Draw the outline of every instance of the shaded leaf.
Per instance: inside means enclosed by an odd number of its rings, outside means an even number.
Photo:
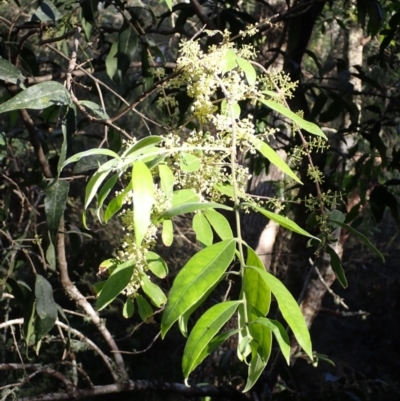
[[[132,317],[134,312],[134,303],[132,299],[131,298],[127,298],[126,302],[124,303],[123,312],[122,311],[123,317],[128,318]]]
[[[338,280],[342,286],[343,288],[347,288],[348,284],[343,267],[342,268],[341,260],[340,258],[332,247],[328,245],[325,250],[330,255],[331,261],[331,266]]]
[[[109,118],[108,114],[103,110],[101,106],[91,101],[85,100],[81,100],[78,102],[86,108],[92,111],[95,116],[103,120],[108,120]]]
[[[205,210],[211,208],[218,208],[232,211],[232,208],[219,203],[211,202],[191,202],[174,207],[164,212],[160,216],[160,218],[171,218],[175,216],[193,212],[200,210]]]
[[[143,322],[148,323],[152,322],[153,311],[150,305],[145,298],[140,295],[137,295],[135,299],[138,305],[138,311],[141,318]]]
[[[0,58],[0,80],[4,80],[4,81],[12,83],[19,86],[24,87],[23,82],[25,78],[21,72],[20,70],[7,60]]]

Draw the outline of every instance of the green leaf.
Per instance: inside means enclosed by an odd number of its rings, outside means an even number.
[[[199,195],[192,189],[185,189],[181,190],[178,190],[173,192],[172,205],[174,207],[184,204],[184,203],[199,202]]]
[[[258,211],[266,217],[271,220],[277,223],[281,226],[294,232],[320,241],[320,239],[310,234],[299,226],[294,222],[286,217],[264,209],[252,203],[244,203],[244,205],[247,205]]]
[[[287,164],[279,155],[275,150],[271,148],[268,144],[254,136],[252,136],[250,140],[259,152],[274,165],[279,168],[279,169],[297,182],[301,184],[303,183],[300,180],[292,170]]]
[[[107,120],[110,118],[107,113],[103,110],[101,106],[91,101],[85,100],[81,100],[78,102],[86,108],[92,111],[95,116],[103,120]]]
[[[168,7],[171,12],[172,10],[172,0],[164,0]]]
[[[264,360],[259,354],[256,349],[252,354],[252,358],[248,369],[248,377],[245,388],[243,390],[244,393],[250,390],[254,385],[264,370],[268,362],[268,360]]]
[[[182,362],[182,367],[185,380],[187,380],[189,375],[203,360],[209,354],[207,348],[213,338],[231,317],[235,312],[240,302],[241,301],[228,301],[213,306],[200,317],[190,334],[185,347]]]
[[[117,196],[110,201],[108,205],[104,214],[104,222],[107,223],[110,218],[114,215],[122,208],[123,202],[125,198],[132,189],[132,179],[130,182],[124,190]]]
[[[190,153],[180,153],[179,158],[180,163],[180,167],[183,172],[194,172],[199,170],[201,166],[201,163],[199,158]]]
[[[35,325],[36,307],[35,309],[36,302],[34,298],[33,293],[32,295],[25,306],[24,304],[23,312],[24,320],[23,329],[23,333],[25,340],[25,341],[28,346],[31,342],[31,338],[33,335],[35,331]]]
[[[304,318],[296,301],[291,294],[282,283],[275,277],[263,269],[257,267],[249,266],[249,268],[256,270],[267,285],[276,299],[278,303],[279,308],[282,315],[293,332],[294,335],[299,344],[310,358],[311,360],[313,357],[310,336]]]
[[[231,49],[227,49],[229,50],[226,50],[225,54],[220,63],[221,67],[221,74],[224,75],[225,73],[230,71],[234,69],[237,65],[236,60],[237,56],[236,53]]]
[[[20,70],[7,60],[0,58],[0,80],[4,80],[5,82],[9,82],[24,88],[24,86],[23,82],[25,79],[24,75],[22,74]]]
[[[202,297],[206,291],[220,281],[223,275],[233,259],[235,251],[235,242],[232,240],[227,240],[215,244],[202,250],[193,256],[180,271],[174,281],[173,285],[169,294],[169,298],[163,314],[161,326],[163,338],[169,329],[178,319],[183,314]]]
[[[145,298],[140,295],[137,295],[135,299],[138,305],[138,311],[141,318],[143,322],[148,323],[152,320],[153,312],[153,311],[150,305]]]
[[[146,255],[146,260],[149,270],[158,277],[161,278],[165,278],[168,274],[168,267],[165,261],[157,254],[151,251],[148,251]]]
[[[37,274],[35,284],[36,310],[37,315],[35,321],[35,325],[36,343],[46,334],[49,332],[54,325],[56,321],[58,313],[57,310],[57,306],[54,300],[53,294],[53,290],[49,282],[41,275]]]
[[[46,255],[45,253],[46,260],[49,266],[52,271],[56,271],[56,257],[55,248],[51,238],[50,230],[48,233],[49,237],[49,244],[47,249],[46,250]]]
[[[81,158],[93,155],[106,155],[111,157],[115,159],[121,160],[120,156],[116,153],[111,150],[107,149],[91,149],[86,151],[77,153],[66,160],[65,161],[62,166],[62,169],[66,166],[71,163],[74,163],[80,160]]]
[[[118,51],[118,43],[116,40],[111,46],[111,47],[105,61],[106,69],[107,74],[111,80],[113,80],[118,68],[118,61],[116,57],[115,56],[117,55]]]
[[[103,182],[109,174],[109,171],[101,171],[97,170],[93,175],[86,186],[85,193],[85,200],[84,207],[86,210],[93,199],[96,195],[100,186],[101,186]]]
[[[133,198],[134,208],[133,212],[134,226],[136,244],[140,247],[143,240],[148,230],[151,220],[151,213],[154,200],[154,186],[152,174],[146,165],[140,161],[134,163],[132,174],[132,180]]]
[[[163,141],[163,137],[159,136],[148,136],[141,139],[132,146],[130,147],[123,153],[122,158],[129,158],[130,163],[140,156],[145,155],[146,151],[153,148],[158,144]]]
[[[232,199],[234,198],[234,193],[232,185],[226,184],[221,185],[217,184],[218,185],[214,185],[214,188],[224,195],[225,195]]]
[[[195,213],[192,223],[193,229],[196,235],[197,241],[203,246],[210,246],[213,242],[213,233],[210,225],[207,220],[201,212]]]
[[[380,258],[382,262],[386,262],[384,257],[376,247],[370,242],[368,238],[355,229],[349,225],[339,221],[330,219],[329,221],[334,223],[341,227],[350,232],[356,236],[373,252]]]
[[[100,211],[107,196],[108,196],[112,189],[115,185],[119,177],[119,176],[118,172],[108,179],[101,189],[98,193],[98,205],[97,214],[100,221],[101,221],[100,215]]]
[[[59,20],[62,18],[62,14],[60,12],[51,1],[45,0],[43,0],[40,4],[39,6],[32,17],[32,21],[51,22],[49,21],[54,22]]]
[[[343,267],[342,266],[340,258],[335,251],[331,246],[327,245],[325,251],[330,255],[331,261],[331,266],[338,280],[342,286],[343,288],[347,288],[348,284]]]
[[[213,209],[209,209],[204,212],[204,215],[214,230],[221,239],[222,240],[232,239],[233,235],[232,230],[228,221],[222,214]]]
[[[36,311],[39,317],[43,318],[48,315],[57,315],[57,309],[56,304],[54,300],[53,294],[53,290],[50,284],[42,275],[36,274],[35,287],[36,307]]]
[[[150,281],[150,280],[146,274],[141,275],[142,288],[144,292],[149,298],[155,306],[159,308],[161,307],[166,303],[167,299],[160,287]]]
[[[13,110],[24,109],[30,109],[41,110],[51,106],[58,106],[67,105],[71,103],[70,95],[63,85],[55,81],[46,81],[27,88],[9,100],[0,105],[0,113],[8,112]]]
[[[250,62],[245,59],[238,57],[236,59],[237,64],[238,64],[240,69],[244,72],[247,80],[250,86],[254,85],[257,77],[256,72],[254,68]]]
[[[96,303],[96,309],[100,311],[114,300],[127,286],[131,280],[135,265],[134,261],[127,261],[117,266],[110,276],[107,280],[104,286],[101,291]]]
[[[44,204],[48,228],[50,233],[53,244],[56,242],[56,238],[60,224],[61,219],[63,215],[65,208],[69,190],[69,182],[64,180],[58,180],[50,187],[45,191],[45,197]]]
[[[302,118],[283,105],[274,101],[270,100],[263,99],[259,99],[259,101],[268,107],[274,110],[288,118],[301,128],[310,133],[327,139],[326,135],[323,132],[316,124],[307,121]]]
[[[188,203],[177,206],[170,209],[164,212],[160,216],[160,218],[171,218],[175,216],[193,212],[200,210],[205,210],[211,208],[218,208],[232,211],[232,208],[219,203],[211,202],[191,202],[193,203]]]
[[[164,164],[160,164],[158,167],[159,171],[160,181],[160,186],[162,190],[167,198],[168,199],[172,198],[173,193],[174,181],[174,177],[172,171],[168,166]]]
[[[171,220],[163,220],[162,225],[162,240],[164,245],[168,247],[173,243],[174,236],[173,233],[173,224]]]
[[[131,298],[127,298],[123,308],[123,317],[126,318],[130,318],[133,316],[134,310],[134,303],[132,299]]]
[[[122,29],[119,34],[118,41],[117,65],[119,77],[121,80],[127,71],[131,63],[134,59],[135,54],[138,46],[138,36],[133,28],[130,23],[124,22]]]
[[[275,320],[264,318],[266,317],[259,317],[259,318],[251,322],[250,321],[250,325],[259,324],[264,326],[271,330],[277,340],[282,353],[288,365],[290,364],[290,352],[291,348],[289,336],[280,322]]]

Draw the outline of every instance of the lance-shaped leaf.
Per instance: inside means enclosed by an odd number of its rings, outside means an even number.
[[[282,353],[288,365],[289,365],[290,361],[290,349],[291,349],[289,336],[280,322],[275,320],[264,318],[266,317],[259,317],[259,318],[251,322],[250,321],[250,325],[256,325],[254,326],[260,325],[264,326],[271,330],[275,337],[278,343]]]
[[[160,186],[168,200],[172,197],[173,193],[174,181],[174,177],[172,171],[168,166],[164,164],[160,164],[158,167],[159,171],[160,181]]]
[[[93,112],[93,113],[96,117],[101,119],[104,120],[108,120],[109,118],[108,114],[103,110],[101,106],[96,103],[86,100],[81,100],[79,103]]]
[[[343,288],[347,288],[348,284],[343,267],[342,266],[340,257],[339,257],[335,251],[331,246],[327,245],[326,248],[326,252],[330,255],[331,261],[331,266],[338,280],[342,286]]]
[[[185,203],[199,202],[199,195],[192,189],[184,189],[182,190],[178,190],[173,192],[172,202],[172,206],[175,207],[181,205]]]
[[[280,169],[280,170],[299,183],[302,184],[300,180],[292,170],[287,164],[279,155],[279,154],[266,143],[253,135],[250,140],[259,152],[274,165]]]
[[[291,294],[286,288],[281,281],[280,281],[274,276],[267,272],[265,269],[249,266],[249,268],[255,269],[268,286],[276,299],[281,313],[284,318],[291,329],[295,337],[299,344],[310,358],[311,360],[313,357],[310,336],[304,318],[296,301]]]
[[[118,45],[117,62],[119,78],[122,79],[129,67],[131,60],[132,62],[137,49],[138,43],[138,36],[131,24],[124,22],[122,29],[119,34],[118,41]]]
[[[119,177],[119,173],[116,173],[107,180],[98,193],[98,204],[97,215],[100,222],[101,220],[100,211],[106,198],[109,194],[116,183]]]
[[[117,266],[108,279],[102,288],[96,303],[97,310],[101,310],[114,300],[127,286],[131,280],[134,268],[134,261],[127,261]]]
[[[167,299],[165,295],[158,285],[157,285],[150,281],[150,280],[147,275],[143,274],[141,278],[143,291],[156,307],[161,307],[166,303]]]
[[[256,72],[253,66],[250,62],[245,59],[238,57],[237,56],[236,61],[240,69],[244,72],[249,85],[254,85],[256,81]]]
[[[350,232],[360,239],[366,246],[380,258],[382,262],[386,261],[384,257],[377,248],[370,242],[368,238],[355,229],[349,225],[337,220],[334,220],[330,219],[329,221],[341,227]]]
[[[232,208],[215,202],[193,202],[189,203],[186,203],[172,208],[166,211],[160,215],[160,218],[171,218],[175,216],[194,212],[200,210],[204,210],[212,208],[218,208],[232,211]]]
[[[143,322],[148,323],[152,320],[153,312],[153,310],[151,306],[147,301],[145,298],[140,295],[137,295],[136,300],[138,307],[139,316],[140,316]]]
[[[50,1],[46,0],[43,0],[40,4],[38,8],[32,17],[32,21],[36,21],[47,22],[51,21],[54,22],[62,18],[62,15],[55,5]]]
[[[253,345],[252,357],[248,369],[248,376],[246,384],[243,390],[244,393],[250,390],[254,385],[264,370],[268,362],[268,358],[266,361],[257,351],[257,346]]]
[[[288,118],[293,122],[299,127],[312,134],[323,137],[324,139],[328,139],[327,138],[323,131],[315,124],[305,120],[298,115],[293,112],[288,108],[280,103],[270,100],[263,99],[259,98],[259,101],[268,107],[274,110]]]
[[[132,299],[131,298],[127,298],[123,308],[123,314],[124,318],[129,318],[133,316],[134,310],[134,303]]]
[[[210,224],[201,212],[197,213],[196,213],[193,219],[192,224],[194,232],[195,232],[197,241],[200,242],[201,245],[205,246],[209,246],[212,244],[213,240],[213,233]]]
[[[178,319],[182,315],[201,299],[208,290],[221,280],[223,275],[233,259],[235,251],[235,242],[232,240],[227,240],[215,244],[202,250],[193,256],[180,271],[174,281],[173,285],[169,294],[168,301],[163,314],[161,326],[162,336],[164,337],[169,329]]]
[[[122,207],[124,199],[132,189],[132,179],[130,182],[124,190],[117,196],[112,199],[108,205],[104,214],[104,219],[105,223],[107,223],[109,219],[119,211]]]
[[[249,206],[258,211],[262,214],[269,219],[274,221],[281,226],[294,232],[314,239],[320,241],[320,239],[312,235],[303,229],[294,222],[288,218],[284,216],[275,213],[264,209],[252,203],[245,203],[243,204]]]
[[[36,309],[37,315],[35,320],[35,324],[36,342],[51,330],[55,323],[57,318],[57,306],[54,300],[53,294],[53,290],[49,282],[41,275],[37,274],[35,284]]]
[[[69,182],[62,180],[57,180],[53,185],[46,190],[44,203],[47,223],[53,244],[57,243],[56,242],[56,236],[59,228],[60,222],[64,212],[68,196],[69,186]]]
[[[26,79],[25,78],[19,69],[12,64],[7,60],[0,58],[0,80],[3,80],[20,86],[23,87],[23,83],[22,82]]]
[[[231,227],[227,219],[220,213],[213,209],[207,209],[204,214],[210,224],[219,237],[223,240],[232,239],[233,235]]]
[[[152,175],[147,166],[142,161],[138,161],[134,163],[132,174],[132,184],[134,208],[133,213],[135,237],[137,246],[140,246],[148,230],[151,220],[151,213],[154,200],[154,185]]]
[[[146,255],[146,260],[149,270],[158,277],[160,278],[164,278],[167,276],[168,272],[168,267],[165,261],[157,254],[151,251],[148,251]]]
[[[62,165],[61,169],[62,169],[66,166],[71,163],[74,163],[80,160],[81,158],[93,155],[106,155],[116,159],[121,160],[119,155],[113,151],[108,149],[91,149],[86,151],[77,153],[66,160],[65,161]]]
[[[207,349],[211,341],[235,312],[240,302],[241,301],[231,301],[218,304],[212,307],[200,317],[190,334],[185,347],[182,362],[183,373],[186,381],[191,372],[200,364],[209,353]]]
[[[0,105],[0,113],[21,109],[30,109],[41,110],[51,106],[57,106],[68,105],[71,101],[70,95],[63,85],[54,81],[46,81],[27,88],[9,100]]]
[[[135,158],[144,154],[145,154],[146,150],[153,148],[163,140],[163,137],[159,136],[148,136],[141,139],[132,146],[127,149],[122,155],[122,158],[129,158],[130,161],[134,160]]]
[[[164,220],[162,223],[162,240],[164,245],[168,247],[173,243],[174,236],[173,235],[173,224],[171,220]]]

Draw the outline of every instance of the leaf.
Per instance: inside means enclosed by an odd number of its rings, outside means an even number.
[[[135,298],[138,305],[138,311],[141,318],[143,322],[148,323],[152,322],[153,311],[150,305],[145,298],[140,295],[136,295],[138,296]]]
[[[60,20],[62,17],[62,15],[55,5],[52,2],[47,0],[43,0],[40,4],[38,8],[32,17],[32,21],[36,21],[47,22],[51,21],[54,22]]]
[[[36,311],[38,315],[42,319],[48,315],[57,315],[57,309],[56,304],[54,300],[53,294],[53,290],[50,284],[42,275],[36,274],[35,287],[36,307]]]
[[[131,280],[133,274],[135,263],[134,261],[127,261],[117,266],[110,276],[107,280],[105,284],[100,293],[96,303],[96,309],[99,311],[106,307],[109,304],[125,289]]]
[[[325,250],[330,255],[331,261],[331,266],[338,280],[342,286],[343,288],[347,288],[348,284],[343,267],[342,266],[340,258],[332,247],[328,245]]]
[[[222,58],[220,63],[221,67],[221,74],[224,75],[225,73],[230,71],[234,69],[237,65],[236,61],[237,57],[236,53],[231,49],[227,49],[225,53],[224,57]]]
[[[233,235],[232,230],[228,221],[222,214],[213,209],[208,209],[203,213],[214,230],[221,239],[222,240],[232,239]]]
[[[127,298],[126,302],[124,304],[123,311],[122,311],[124,319],[125,318],[130,318],[133,316],[134,310],[134,303],[131,298]]]
[[[91,178],[86,186],[85,193],[85,200],[84,207],[86,210],[93,199],[96,195],[99,188],[102,184],[103,182],[109,174],[109,171],[100,171],[98,170]]]
[[[247,205],[258,211],[266,217],[271,220],[277,223],[281,226],[294,232],[320,241],[320,239],[310,234],[299,226],[294,222],[286,217],[264,209],[254,204],[250,203],[245,203],[242,205]]]
[[[264,326],[271,330],[277,340],[282,353],[288,365],[290,364],[290,352],[291,348],[289,336],[280,322],[275,320],[264,318],[266,317],[261,317],[249,323],[252,325],[255,324],[259,324]]]
[[[162,240],[164,245],[168,247],[173,243],[174,236],[173,233],[173,224],[171,220],[163,220],[162,225]]]
[[[268,144],[254,136],[252,136],[250,140],[259,152],[273,164],[290,177],[299,183],[302,184],[300,180],[292,170],[287,164],[279,155],[275,150],[271,148]]]
[[[119,34],[118,41],[117,64],[117,72],[120,76],[118,77],[122,80],[130,65],[134,58],[138,45],[138,35],[134,30],[130,23],[124,22],[122,29]]]
[[[92,149],[82,152],[80,152],[72,156],[66,160],[65,161],[62,166],[62,169],[66,166],[71,163],[74,163],[80,160],[81,158],[94,155],[104,155],[112,157],[114,159],[121,160],[120,156],[118,154],[111,150],[107,149],[99,149],[95,148],[97,149]]]
[[[182,171],[187,173],[192,172],[198,171],[200,169],[201,165],[200,159],[194,155],[190,153],[183,153],[185,152],[179,154],[180,167]]]
[[[24,109],[30,109],[41,110],[51,106],[60,106],[67,105],[71,103],[70,95],[63,85],[55,81],[47,81],[35,85],[25,89],[9,100],[0,105],[0,113],[8,112],[13,110]]]
[[[141,278],[142,286],[142,288],[144,292],[149,298],[155,306],[159,308],[161,307],[166,303],[167,299],[165,295],[161,289],[156,284],[152,283],[146,274],[143,274]]]
[[[25,340],[26,344],[29,345],[30,343],[31,338],[35,331],[35,326],[34,328],[35,323],[36,309],[35,307],[36,303],[33,294],[32,295],[25,306],[24,304],[23,312],[24,320],[23,329],[23,333]]]
[[[200,317],[190,334],[185,347],[182,362],[182,367],[185,380],[186,380],[190,374],[204,359],[209,353],[207,349],[212,339],[232,316],[235,312],[240,302],[241,301],[228,301],[213,306]]]
[[[382,262],[386,262],[384,257],[376,247],[370,242],[368,238],[355,229],[349,225],[336,220],[328,220],[338,225],[346,230],[350,232],[360,239],[366,246],[380,258]]]
[[[124,190],[117,196],[110,201],[108,205],[104,214],[104,219],[105,223],[122,208],[123,202],[125,198],[132,189],[132,179],[130,182]]]
[[[56,271],[56,257],[55,248],[51,238],[50,230],[48,233],[49,235],[49,244],[47,249],[46,250],[46,255],[45,253],[46,260],[49,266],[52,271]]]
[[[148,251],[146,255],[146,260],[149,270],[158,277],[161,278],[165,278],[168,274],[168,267],[165,261],[157,254],[151,251]]]
[[[188,261],[175,278],[173,285],[170,291],[168,301],[163,314],[161,326],[162,336],[164,337],[169,329],[178,319],[183,314],[203,296],[209,288],[214,286],[221,278],[233,259],[235,251],[235,242],[232,240],[227,240],[215,244],[202,250],[196,254]]]
[[[196,239],[201,245],[205,247],[210,246],[213,242],[213,233],[210,225],[207,220],[201,212],[197,212],[194,216],[192,223],[193,229],[196,235]]]
[[[129,156],[129,160],[132,161],[137,157],[143,155],[148,150],[153,148],[158,144],[163,141],[163,137],[159,136],[151,135],[153,136],[148,136],[141,139],[132,146],[130,147],[123,153],[122,158],[128,158]]]
[[[35,325],[36,343],[45,335],[51,330],[55,323],[58,315],[57,306],[54,300],[53,294],[53,290],[49,282],[41,275],[37,274],[35,282],[36,311],[37,315],[35,321]]]
[[[174,207],[164,212],[160,216],[160,218],[171,218],[175,216],[193,212],[200,210],[203,210],[211,208],[218,208],[232,211],[232,208],[219,203],[211,202],[191,202]]]
[[[102,207],[105,200],[115,185],[119,177],[119,176],[118,172],[108,179],[101,189],[98,193],[98,207],[97,214],[100,221],[101,221],[100,215],[100,211]]]
[[[148,230],[151,220],[151,213],[154,200],[154,186],[152,174],[146,165],[140,161],[134,163],[132,174],[132,180],[133,198],[134,208],[133,213],[135,237],[137,246],[140,247],[143,240]]]
[[[259,101],[268,107],[274,110],[288,118],[301,128],[310,133],[327,139],[326,135],[323,132],[316,124],[307,121],[302,118],[283,105],[274,101],[270,100],[263,99],[259,99]]]
[[[81,100],[78,102],[86,108],[92,111],[95,116],[103,120],[107,120],[110,118],[107,113],[103,110],[101,106],[91,101],[85,100]]]
[[[53,244],[56,242],[56,238],[60,224],[61,219],[63,215],[65,208],[69,190],[69,182],[64,180],[57,180],[54,184],[45,191],[45,197],[44,204],[46,216],[47,225],[50,233]]]
[[[238,57],[236,59],[237,64],[238,64],[240,69],[244,72],[249,85],[251,86],[255,84],[256,80],[257,77],[256,72],[253,66],[250,62],[245,59]]]
[[[117,55],[118,51],[118,42],[114,42],[111,46],[111,47],[105,61],[106,69],[107,74],[111,80],[113,80],[118,68],[118,61],[116,57],[115,56]]]
[[[199,202],[199,194],[195,193],[193,189],[185,189],[181,190],[173,191],[172,206],[175,207],[185,203],[198,202]]]
[[[5,82],[9,82],[20,86],[24,89],[24,85],[23,82],[25,79],[24,75],[22,74],[20,70],[7,60],[6,59],[0,58],[0,80],[4,80]]]
[[[257,350],[253,351],[253,352],[251,361],[249,365],[248,372],[248,377],[245,388],[243,390],[244,393],[250,390],[254,385],[264,370],[268,362],[268,360],[264,360],[259,354]]]
[[[173,193],[174,181],[174,177],[172,171],[168,166],[164,164],[160,164],[158,167],[159,171],[160,181],[160,186],[162,190],[167,198],[168,199],[172,198]]]
[[[275,277],[263,269],[256,267],[249,266],[249,268],[254,269],[258,272],[260,276],[265,282],[278,302],[279,309],[282,315],[293,332],[294,335],[299,344],[310,358],[311,360],[313,358],[311,344],[310,335],[303,316],[297,303],[291,294],[281,282]]]

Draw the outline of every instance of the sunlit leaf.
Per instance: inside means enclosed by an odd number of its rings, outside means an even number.
[[[183,172],[194,172],[199,170],[201,166],[201,163],[199,158],[194,155],[190,153],[186,153],[182,152],[184,153],[180,153],[179,157],[180,163],[180,167]]]
[[[164,245],[168,247],[173,243],[174,236],[173,233],[173,224],[171,220],[163,220],[162,225],[162,240]]]
[[[161,164],[158,166],[160,178],[160,186],[162,190],[167,198],[168,200],[171,196],[172,198],[174,183],[174,177],[172,171],[168,166],[164,164]]]
[[[157,254],[151,251],[148,251],[146,255],[146,261],[148,265],[150,271],[158,277],[160,278],[164,278],[167,276],[168,272],[168,267],[165,261]]]
[[[257,77],[256,72],[253,66],[250,62],[245,59],[238,57],[236,59],[237,64],[238,64],[240,69],[245,73],[246,78],[248,82],[251,86],[255,84],[256,80]]]
[[[117,266],[110,276],[107,280],[105,284],[100,293],[96,303],[96,309],[100,311],[114,300],[127,286],[131,280],[135,264],[134,261],[127,261]]]
[[[132,183],[133,195],[134,209],[133,211],[135,238],[137,246],[140,246],[148,230],[151,220],[151,213],[154,200],[154,186],[152,174],[146,165],[142,161],[137,161],[134,165],[132,173]]]
[[[124,318],[129,318],[133,316],[134,310],[134,303],[132,299],[133,298],[127,298],[126,303],[125,301],[122,313]]]
[[[24,109],[30,109],[41,110],[54,105],[59,106],[67,105],[72,102],[69,93],[62,84],[55,81],[47,81],[35,85],[25,89],[9,100],[1,104],[0,105],[0,113],[8,112],[13,110]]]
[[[212,208],[218,208],[232,211],[232,208],[219,203],[211,202],[191,202],[174,207],[166,211],[160,215],[160,218],[171,218],[175,216],[193,212],[200,210],[204,210]]]
[[[232,316],[236,310],[240,302],[241,301],[228,301],[213,306],[200,317],[190,334],[185,347],[182,362],[182,367],[185,380],[187,379],[189,375],[204,359],[208,354],[207,349],[212,339]]]
[[[214,230],[221,239],[222,240],[232,239],[233,235],[231,227],[227,219],[220,213],[213,209],[208,209],[203,213]]]
[[[166,303],[167,299],[165,295],[161,289],[155,284],[151,282],[147,275],[143,274],[141,278],[142,286],[143,291],[156,307],[160,308],[161,307]]]
[[[212,244],[213,240],[213,233],[210,225],[207,220],[201,212],[197,213],[196,213],[193,219],[192,224],[194,232],[195,232],[197,241],[204,246],[208,246]]]
[[[2,58],[0,58],[0,80],[4,80],[5,82],[9,82],[20,86],[24,88],[23,82],[25,79],[24,75],[22,74],[20,70],[7,60]]]
[[[232,240],[227,240],[215,244],[202,250],[193,256],[180,271],[176,277],[170,291],[168,301],[162,319],[162,336],[164,337],[167,332],[170,328],[178,319],[183,314],[193,305],[212,287],[220,280],[233,259],[235,251],[235,242]]]

